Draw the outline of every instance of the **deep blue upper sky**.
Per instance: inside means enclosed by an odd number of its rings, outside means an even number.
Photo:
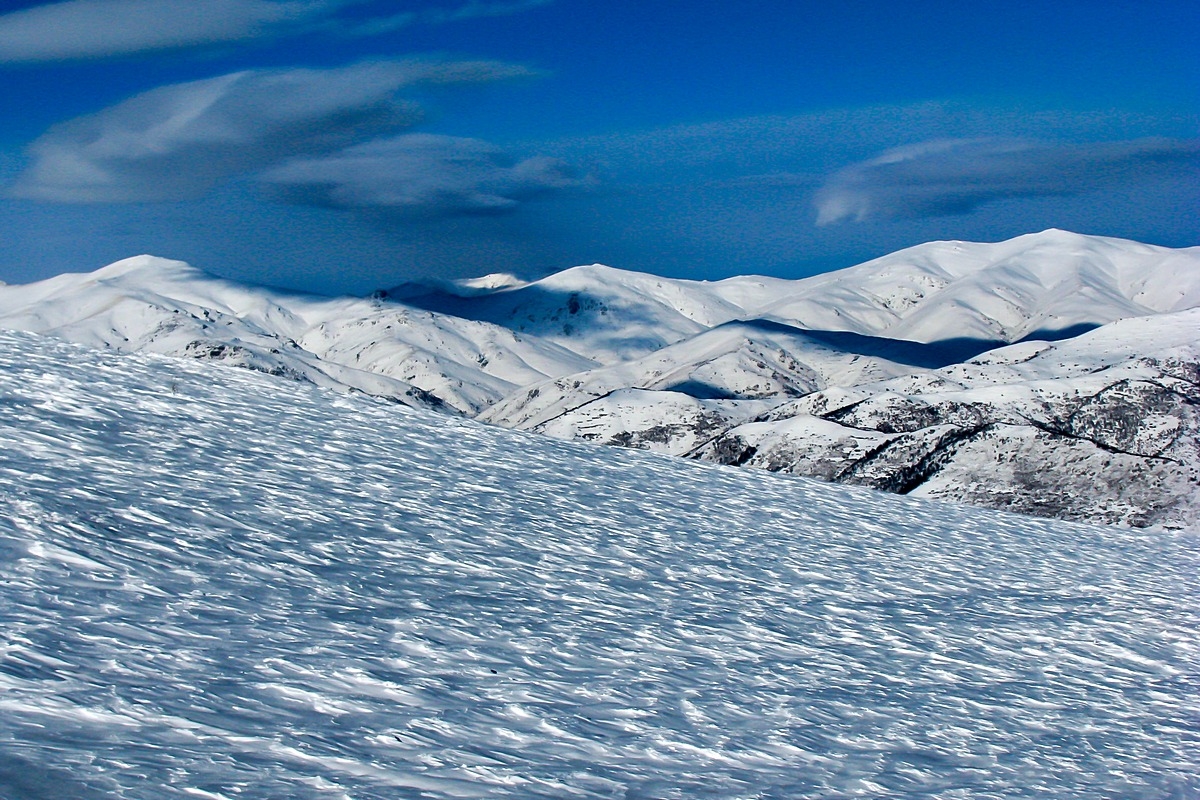
[[[530,276],[591,261],[682,277],[713,278],[752,272],[793,277],[851,264],[929,239],[997,240],[1051,226],[1176,246],[1200,244],[1200,7],[1194,0],[1008,3],[949,6],[943,2],[840,2],[673,0],[413,0],[73,0],[58,3],[10,2],[0,5],[0,280],[19,283],[66,271],[86,271],[143,252],[188,260],[216,274],[301,289],[362,292],[414,278],[512,271]]]

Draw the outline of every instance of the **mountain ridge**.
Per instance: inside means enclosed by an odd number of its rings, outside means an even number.
[[[1163,336],[1138,334],[1138,351],[1119,356],[1098,332],[1121,320],[1142,318],[1148,328],[1195,325],[1187,310],[1200,305],[1200,247],[1177,249],[1051,230],[997,243],[931,242],[842,270],[797,280],[744,275],[713,282],[673,279],[597,265],[575,267],[532,282],[498,274],[424,287],[409,285],[363,298],[326,298],[251,287],[214,277],[182,262],[140,255],[89,273],[62,275],[36,284],[0,287],[0,326],[48,334],[94,346],[212,360],[330,387],[341,387],[514,428],[911,492],[931,491],[941,481],[940,497],[994,505],[1011,489],[1025,499],[1007,505],[1027,512],[1131,524],[1186,524],[1198,515],[1185,496],[1196,489],[1195,390],[1168,372],[1200,361],[1188,341],[1166,354]],[[1175,473],[1156,478],[1157,493],[1131,505],[1113,489],[1070,507],[1083,479],[1068,461],[1054,468],[1064,475],[1061,488],[998,472],[996,496],[968,487],[986,483],[983,465],[955,492],[953,480],[982,434],[962,422],[1007,426],[994,459],[1041,457],[1054,464],[1069,445],[1076,461],[1095,461],[1113,487],[1151,469],[1143,462],[1114,468],[1050,420],[1078,412],[1065,386],[1088,387],[1125,399],[1107,410],[1115,427],[1154,395],[1116,391],[1121,380],[1168,385],[1188,400],[1158,421],[1177,431]],[[1003,385],[1021,400],[1022,414],[1000,413],[985,387]],[[955,388],[970,395],[950,419],[928,410]],[[869,420],[841,410],[851,397],[875,410]],[[1055,341],[1084,343],[1084,350],[1037,345]],[[924,419],[929,430],[886,431]],[[1054,392],[1035,388],[1037,382],[1060,383]],[[874,448],[888,457],[861,461]],[[1121,362],[1137,357],[1140,372]],[[1102,375],[1086,382],[1079,370]],[[1034,366],[1014,368],[1020,357]]]

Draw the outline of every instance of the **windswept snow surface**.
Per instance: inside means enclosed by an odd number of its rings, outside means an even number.
[[[1200,610],[1195,589],[1197,538],[1191,533],[1132,532],[1012,516],[640,453],[561,442],[203,363],[100,352],[25,334],[2,333],[0,347],[0,795],[7,800],[38,798],[647,798],[1122,798],[1188,800],[1200,796]]]

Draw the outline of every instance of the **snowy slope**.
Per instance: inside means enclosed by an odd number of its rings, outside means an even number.
[[[744,311],[706,290],[703,284],[620,270],[598,264],[572,268],[532,283],[499,280],[496,291],[481,291],[479,281],[430,287],[403,286],[388,293],[396,299],[440,313],[492,323],[572,349],[607,365],[634,359],[704,331],[710,326],[739,318]]]
[[[1137,525],[1187,525],[1200,519],[1200,308],[1187,311],[1119,321],[1061,343],[1027,342],[991,351],[967,362],[924,374],[817,392],[778,406],[749,424],[731,426],[691,452],[695,457],[1042,515]]]
[[[604,441],[669,423],[678,405],[696,403],[728,418],[746,420],[782,402],[834,385],[850,385],[913,373],[915,367],[879,356],[863,355],[831,345],[798,329],[761,321],[726,323],[637,359],[547,381],[518,390],[482,413],[479,419],[506,427],[545,432],[552,426],[560,438],[582,437]],[[627,405],[617,409],[606,402],[613,393],[631,389],[657,392],[663,403],[646,403],[644,416],[630,414]]]
[[[5,800],[227,798],[768,798],[1036,798],[1176,800],[1200,795],[1200,660],[1195,535],[1088,527],[944,505],[763,473],[550,440],[199,362],[93,351],[28,335],[3,333],[0,350],[0,794]]]
[[[929,343],[963,337],[1010,342],[1085,325],[1098,325],[1124,318],[1186,309],[1200,305],[1200,248],[1170,249],[1116,239],[1051,230],[996,243],[936,242],[919,245],[852,268],[805,280],[805,291],[782,299],[758,313],[806,327],[845,330]]]
[[[410,403],[426,401],[472,415],[522,384],[595,365],[593,361],[549,343],[519,338],[507,329],[369,299],[317,297],[282,293],[214,278],[185,263],[143,256],[121,261],[90,274],[69,274],[27,286],[0,286],[0,327],[51,334],[88,345],[214,359],[328,386],[340,385]]]
[[[1200,305],[1200,247],[1172,249],[1123,240],[1050,230],[997,243],[933,242],[912,247],[854,267],[795,281],[747,275],[714,282],[667,279],[600,266],[578,267],[529,284],[502,283],[494,292],[481,291],[475,284],[460,297],[445,291],[408,300],[466,318],[479,319],[541,335],[609,363],[632,358],[731,320],[766,319],[812,331],[841,331],[921,342],[973,339],[994,344],[1132,317],[1186,309]],[[620,338],[630,324],[638,334]]]

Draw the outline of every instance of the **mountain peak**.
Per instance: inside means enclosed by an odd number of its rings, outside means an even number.
[[[175,278],[211,277],[206,273],[186,262],[147,254],[143,254],[116,261],[87,275],[99,281],[137,273]]]

